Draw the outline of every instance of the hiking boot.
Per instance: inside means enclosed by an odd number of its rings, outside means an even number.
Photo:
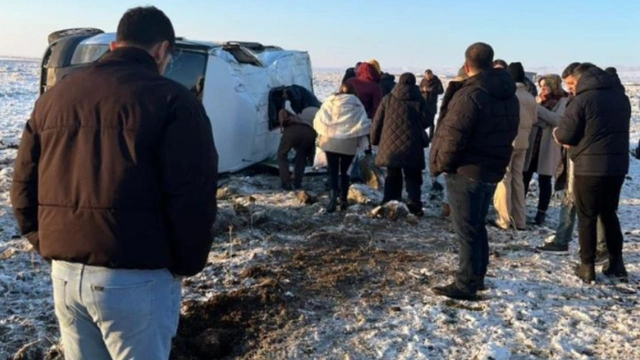
[[[329,197],[330,199],[329,204],[328,204],[326,209],[327,213],[332,213],[336,211],[337,205],[337,195],[335,191],[333,190],[332,189],[329,193]]]
[[[544,225],[546,218],[546,212],[544,211],[538,210],[538,211],[534,219],[534,224],[538,226],[540,226]]]
[[[621,257],[620,259],[610,259],[608,264],[603,267],[603,274],[609,277],[627,278],[628,275],[623,261]]]
[[[442,217],[449,217],[451,213],[451,209],[449,204],[447,203],[443,203],[442,207],[442,211],[441,213]]]
[[[467,300],[476,300],[477,296],[475,292],[467,291],[469,290],[462,289],[455,284],[457,283],[452,283],[445,286],[432,288],[433,292],[438,295],[448,297],[452,299]]]
[[[567,245],[560,245],[553,243],[546,243],[541,246],[537,247],[536,248],[537,251],[544,252],[560,254],[567,254],[569,249]]]
[[[590,282],[595,282],[596,275],[595,274],[595,265],[591,264],[581,264],[577,266],[576,267],[574,272],[576,276],[577,276],[584,282],[588,284],[592,283]]]

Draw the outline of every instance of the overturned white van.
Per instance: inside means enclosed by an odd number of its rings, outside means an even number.
[[[276,112],[282,108],[282,92],[285,86],[299,85],[313,92],[313,80],[310,58],[307,52],[286,50],[279,47],[245,42],[212,42],[190,41],[179,37],[172,60],[167,69],[166,76],[179,82],[192,91],[202,102],[211,121],[215,140],[219,155],[219,172],[234,172],[263,161],[274,156],[281,136]],[[40,84],[40,93],[44,92],[66,75],[97,60],[108,51],[109,43],[115,40],[115,33],[103,33],[100,29],[64,29],[49,36],[49,45],[43,57]]]

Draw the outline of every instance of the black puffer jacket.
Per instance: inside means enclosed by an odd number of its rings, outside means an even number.
[[[376,158],[376,165],[386,167],[400,167],[425,168],[424,147],[428,146],[425,129],[432,125],[430,121],[432,116],[428,107],[421,95],[417,86],[401,83],[396,85],[392,92],[384,98],[374,118],[371,134],[372,145],[378,145],[378,152]]]
[[[381,75],[380,82],[380,88],[381,86],[383,96],[389,95],[388,94],[392,91],[396,84],[394,75],[388,73],[384,73]]]
[[[480,73],[466,80],[453,97],[447,108],[446,114],[439,123],[430,155],[430,170],[433,177],[443,173],[454,173],[463,174],[473,179],[484,182],[497,183],[503,178],[512,153],[512,143],[518,133],[519,117],[519,105],[516,95],[516,85],[508,73],[502,69],[492,69]]]
[[[575,175],[584,176],[618,176],[627,174],[629,167],[629,147],[630,143],[629,132],[631,109],[629,98],[620,90],[619,84],[614,78],[598,68],[592,68],[583,74],[577,84],[576,95],[568,104],[559,126],[555,131],[556,139],[561,143],[571,146],[569,150],[569,157],[574,161]]]

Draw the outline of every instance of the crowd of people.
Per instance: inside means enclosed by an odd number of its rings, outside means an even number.
[[[53,298],[66,359],[99,359],[124,358],[167,359],[179,320],[181,277],[198,274],[205,266],[213,239],[211,231],[216,214],[217,156],[211,124],[201,102],[183,86],[162,76],[177,40],[170,20],[156,7],[139,7],[127,11],[118,24],[117,36],[108,53],[96,63],[65,78],[39,98],[23,132],[14,168],[11,199],[18,227],[37,252],[52,263]],[[329,180],[328,213],[348,208],[349,169],[357,152],[375,156],[375,165],[386,168],[383,202],[400,201],[405,185],[408,209],[417,216],[423,215],[422,193],[423,173],[428,164],[434,187],[440,174],[444,177],[447,207],[459,247],[459,268],[452,283],[433,288],[434,293],[456,299],[473,299],[490,285],[484,282],[489,263],[488,215],[493,202],[497,217],[489,222],[500,229],[527,229],[525,199],[530,181],[536,173],[540,189],[535,224],[544,224],[555,178],[556,191],[565,191],[557,233],[538,248],[542,251],[567,251],[577,215],[581,261],[574,273],[587,284],[595,280],[595,264],[605,256],[604,275],[623,279],[627,277],[622,254],[623,238],[616,212],[622,186],[629,168],[630,102],[613,68],[603,70],[591,63],[573,63],[560,75],[542,75],[532,87],[521,63],[495,60],[492,46],[477,42],[466,49],[464,65],[445,90],[440,79],[427,69],[420,84],[411,72],[398,77],[383,72],[375,59],[348,69],[338,91],[321,104],[309,90],[293,86],[285,91],[279,116],[283,135],[278,152],[282,189],[302,188],[304,167],[317,147],[326,154]],[[290,174],[287,153],[296,150],[294,174]],[[437,105],[440,94],[444,94],[439,111]]]

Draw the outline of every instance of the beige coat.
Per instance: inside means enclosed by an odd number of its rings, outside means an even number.
[[[524,83],[517,83],[517,88],[516,95],[519,102],[520,112],[519,110],[520,119],[517,137],[515,139],[513,145],[515,150],[521,150],[529,148],[529,138],[532,127],[537,119],[537,111],[536,109],[537,105],[534,97],[528,92],[527,87]]]
[[[543,133],[540,145],[539,161],[536,172],[540,175],[555,176],[556,171],[561,158],[561,146],[553,140],[552,132],[558,125],[566,108],[568,98],[565,97],[560,100],[553,110],[549,110],[540,105],[537,105],[537,121],[532,128],[529,138],[529,146],[525,163],[525,172],[529,169],[531,161],[533,146],[538,129],[542,129]]]

